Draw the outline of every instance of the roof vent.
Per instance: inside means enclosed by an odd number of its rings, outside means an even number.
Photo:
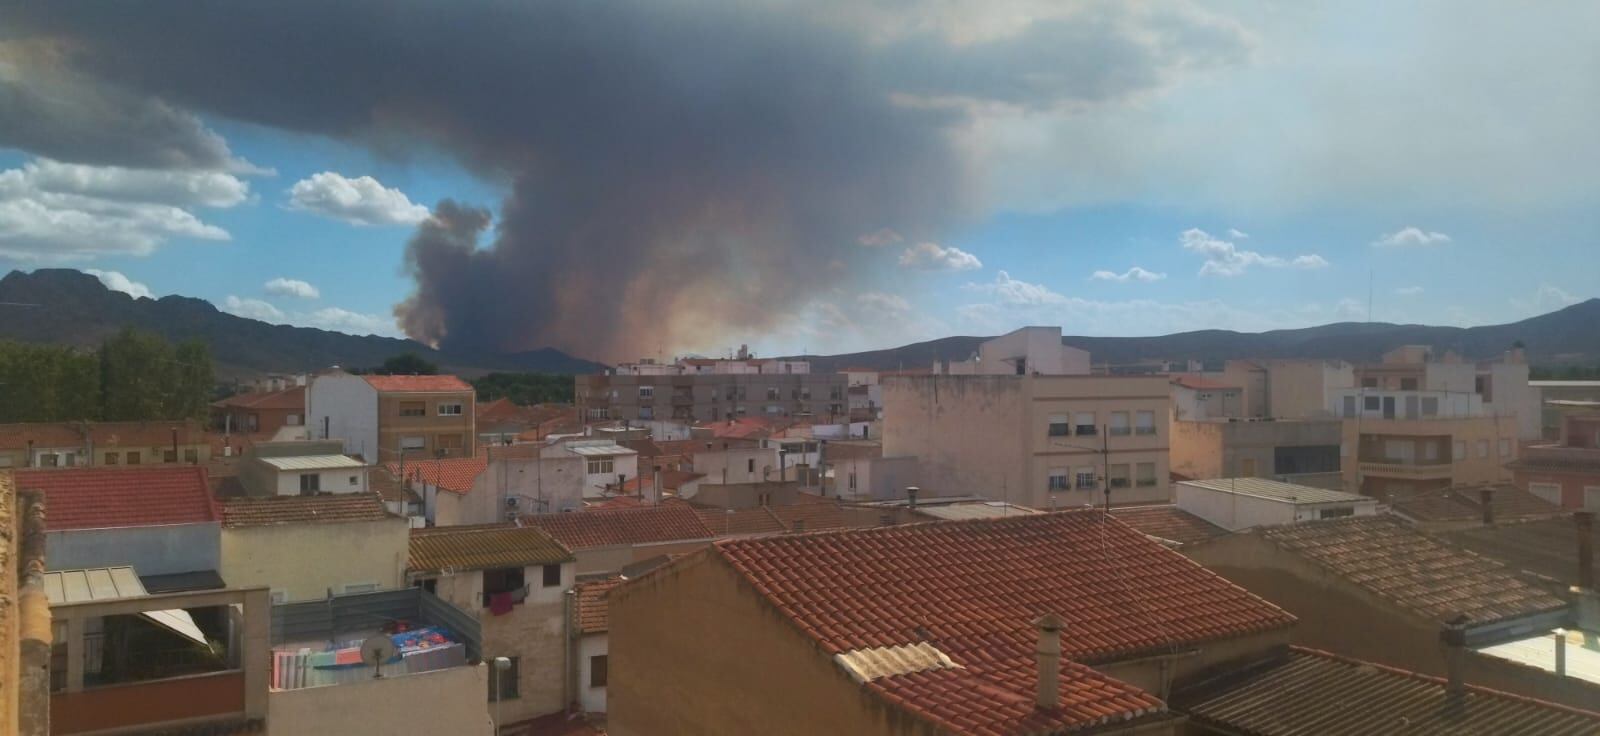
[[[1062,619],[1054,614],[1046,614],[1033,622],[1038,632],[1038,641],[1036,649],[1037,673],[1036,707],[1040,709],[1053,709],[1059,707],[1059,674],[1061,654],[1060,632],[1064,625]]]

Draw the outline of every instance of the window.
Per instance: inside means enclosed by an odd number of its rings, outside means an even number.
[[[269,600],[272,605],[281,605],[287,602],[287,595],[286,591],[280,590],[271,590],[269,593]]]
[[[1492,376],[1481,375],[1475,377],[1475,392],[1481,396],[1484,403],[1493,403]]]
[[[1152,487],[1157,484],[1156,471],[1156,464],[1152,462],[1147,462],[1143,463],[1138,463],[1136,467],[1136,485],[1140,487]]]
[[[1127,488],[1130,483],[1130,465],[1125,464],[1114,464],[1109,466],[1108,474],[1110,478],[1110,486],[1113,488]]]
[[[1500,457],[1505,458],[1511,456],[1511,441],[1508,439],[1498,439],[1498,452]]]
[[[344,584],[342,587],[342,593],[347,594],[373,592],[377,590],[379,586],[375,583],[357,583],[355,584]]]
[[[348,485],[355,486],[359,485],[359,477],[356,475],[348,476]]]
[[[1406,391],[1414,391],[1418,389],[1418,382],[1416,378],[1401,378],[1400,383],[1400,389]]]
[[[641,400],[653,400],[654,396],[654,386],[638,386],[638,398]]]
[[[607,686],[608,674],[608,662],[607,655],[594,655],[590,657],[590,678],[589,686],[598,688]]]
[[[425,449],[425,438],[421,436],[405,436],[400,439],[400,447],[402,450],[421,449]]]
[[[1424,460],[1430,461],[1434,461],[1438,460],[1439,451],[1439,447],[1438,443],[1429,441],[1423,445],[1424,451]]]
[[[512,656],[508,657],[510,665],[504,672],[494,666],[494,658],[488,658],[490,670],[489,679],[489,701],[494,702],[502,700],[518,698],[519,664],[519,657]]]
[[[463,413],[463,404],[458,403],[439,403],[437,412],[439,416],[461,416]]]
[[[128,451],[126,454],[126,465],[137,465],[141,464],[141,453],[137,451]]]
[[[766,398],[769,400],[778,400],[780,397],[780,390],[774,386],[766,390]]]
[[[198,464],[198,451],[195,449],[186,449],[184,452],[184,462],[191,464]]]
[[[1110,422],[1109,433],[1113,436],[1125,436],[1131,434],[1131,428],[1129,424],[1129,413],[1125,411],[1115,411],[1110,413]]]
[[[118,465],[119,453],[109,452],[104,455],[104,465]]]
[[[1067,468],[1053,468],[1048,471],[1047,489],[1051,491],[1064,491],[1070,489],[1069,472]]]
[[[755,471],[755,460],[752,458],[747,460],[747,473],[753,474]]]
[[[644,420],[649,420],[653,419],[653,407],[649,406],[640,406],[638,412],[638,418]]]
[[[1489,443],[1487,439],[1481,439],[1476,442],[1477,456],[1480,458],[1489,458]]]
[[[1092,467],[1079,467],[1075,474],[1076,487],[1081,490],[1097,488],[1097,475]]]
[[[857,474],[852,470],[848,476],[848,489],[852,491],[857,490]]]
[[[1584,508],[1590,510],[1600,510],[1600,486],[1586,486],[1583,488],[1584,498]]]
[[[1155,414],[1153,411],[1137,411],[1135,415],[1135,432],[1139,435],[1156,435]]]
[[[1421,401],[1421,414],[1424,416],[1437,416],[1439,412],[1439,401],[1438,397],[1423,397]]]
[[[286,415],[285,422],[287,426],[301,426],[301,416],[297,414]]]
[[[542,566],[542,587],[559,587],[562,581],[561,564],[547,564]]]
[[[1047,435],[1051,437],[1064,437],[1070,435],[1069,422],[1069,417],[1065,414],[1053,414],[1048,417],[1048,426]]]
[[[1356,398],[1353,394],[1342,397],[1343,416],[1346,418],[1354,418],[1356,415]]]
[[[595,458],[587,460],[587,473],[591,475],[600,474],[609,474],[614,472],[614,459],[610,457],[605,457],[601,458]]]
[[[1378,388],[1378,378],[1363,378],[1361,382],[1362,388]]]
[[[805,388],[801,388],[799,392],[799,399],[807,401],[811,400],[811,389],[807,387]]]
[[[164,463],[176,463],[178,459],[178,454],[176,450],[163,450],[162,455]]]
[[[1327,519],[1354,516],[1354,507],[1335,507],[1333,508],[1325,508],[1319,510],[1318,519]]]
[[[1097,431],[1095,423],[1095,414],[1092,412],[1080,412],[1075,414],[1075,434],[1080,435],[1095,435]]]
[[[435,439],[436,445],[439,449],[452,450],[461,450],[463,446],[463,436],[459,434],[447,434],[443,435],[438,435]]]
[[[1453,450],[1453,460],[1464,460],[1467,455],[1466,442],[1461,440],[1454,441]]]
[[[308,495],[320,491],[320,475],[313,473],[299,475],[299,487],[301,495]]]
[[[1552,504],[1559,506],[1562,500],[1562,490],[1560,485],[1551,483],[1530,483],[1528,489],[1530,493]]]
[[[512,595],[514,602],[520,603],[525,586],[524,567],[509,567],[504,568],[487,569],[482,571],[483,595],[482,607],[490,607],[493,597],[504,594]]]
[[[404,417],[426,417],[426,402],[420,401],[403,401],[399,403],[399,416]]]
[[[1363,398],[1363,407],[1364,411],[1378,411],[1380,408],[1380,397],[1374,396],[1367,396]]]

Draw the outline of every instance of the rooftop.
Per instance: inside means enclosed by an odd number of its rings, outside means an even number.
[[[1518,577],[1512,570],[1497,562],[1449,544],[1409,526],[1389,514],[1266,528],[1259,532],[1263,538],[1405,610],[1437,623],[1465,614],[1471,624],[1480,625],[1568,607],[1566,601]]]
[[[469,392],[473,390],[471,385],[454,375],[363,375],[362,378],[380,392],[398,393],[405,392],[431,393],[450,392]]]
[[[281,471],[319,470],[348,468],[353,469],[366,467],[364,463],[348,456],[340,454],[330,454],[328,455],[317,455],[274,457],[260,457],[259,460]]]
[[[426,485],[434,485],[444,490],[464,494],[471,491],[477,479],[486,469],[488,460],[486,454],[470,457],[413,460],[404,463],[404,474],[401,462],[388,462],[384,467],[399,480],[419,480]]]
[[[209,435],[202,423],[192,420],[167,421],[61,422],[0,424],[0,448],[27,448],[30,440],[36,448],[79,448],[91,441],[96,448],[145,447],[170,447],[174,439],[174,429],[179,444],[185,445],[209,443]]]
[[[828,653],[858,661],[863,651],[931,644],[955,666],[920,667],[867,680],[868,690],[945,730],[961,733],[1050,733],[1118,722],[1161,712],[1165,708],[1155,696],[1090,669],[1086,664],[1126,659],[1148,652],[1289,627],[1294,617],[1097,511],[1081,510],[998,519],[928,523],[866,529],[720,541],[714,549],[771,604]],[[1036,632],[1031,622],[1045,612],[1064,618],[1060,708],[1045,712],[1034,707]]]
[[[433,573],[553,564],[572,561],[573,557],[569,550],[538,528],[511,524],[436,527],[412,530],[409,548],[408,570],[414,573]]]
[[[220,522],[221,514],[211,494],[205,469],[199,466],[170,466],[66,468],[62,469],[20,469],[13,471],[16,485],[20,489],[39,489],[46,495],[46,524],[49,531],[81,529],[135,527]]]
[[[295,386],[277,391],[242,392],[211,403],[213,407],[267,410],[302,410],[306,407],[305,386]]]
[[[362,522],[381,521],[393,518],[375,493],[348,493],[305,496],[239,497],[223,500],[223,526],[228,527],[249,527],[285,524]]]
[[[608,597],[611,591],[627,579],[621,576],[614,576],[600,580],[576,584],[576,613],[578,629],[583,634],[607,633],[609,626],[609,613]]]
[[[1297,504],[1342,503],[1358,502],[1375,503],[1375,499],[1366,496],[1261,478],[1228,478],[1218,479],[1180,481],[1184,485],[1219,492],[1259,498],[1272,501]]]
[[[625,455],[637,455],[637,451],[608,440],[573,440],[562,445],[570,452],[583,457],[599,457]]]
[[[1395,513],[1418,522],[1478,521],[1482,519],[1483,508],[1481,494],[1482,489],[1471,486],[1418,492],[1402,497],[1391,498],[1389,502]],[[1562,512],[1561,508],[1527,492],[1508,485],[1492,487],[1491,508],[1497,520],[1558,515]]]
[[[1354,660],[1315,650],[1294,647],[1284,656],[1179,696],[1178,702],[1197,725],[1248,736],[1283,736],[1309,734],[1328,736],[1365,736],[1369,734],[1535,734],[1557,736],[1600,733],[1600,713],[1588,712],[1485,688],[1468,686],[1458,706],[1452,706],[1443,680],[1381,665]]]
[[[1001,501],[980,500],[942,504],[926,504],[917,506],[916,513],[926,517],[942,520],[965,520],[989,518],[1001,518],[1042,513],[1038,510]]]
[[[1146,535],[1181,545],[1197,544],[1227,535],[1227,530],[1179,508],[1174,503],[1153,505],[1113,508],[1111,512],[1113,516]]]
[[[711,539],[715,535],[702,521],[694,509],[686,504],[671,503],[659,505],[614,509],[591,509],[580,512],[543,514],[524,518],[524,522],[543,529],[568,548],[578,550],[603,547]]]
[[[1180,375],[1172,378],[1171,382],[1175,385],[1194,390],[1239,390],[1238,386],[1233,385],[1205,377],[1192,375]]]
[[[1512,568],[1533,575],[1544,583],[1547,590],[1564,591],[1576,581],[1578,531],[1571,515],[1551,518],[1500,523],[1493,526],[1479,526],[1443,532],[1438,535],[1453,543]],[[1600,525],[1594,525],[1590,532],[1593,548],[1600,548]]]

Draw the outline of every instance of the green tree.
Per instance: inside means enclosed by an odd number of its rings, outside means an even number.
[[[170,384],[173,390],[169,397],[164,418],[203,418],[208,414],[209,403],[215,384],[214,368],[208,345],[203,340],[191,339],[178,345],[174,353],[175,359]]]
[[[373,369],[373,373],[384,375],[436,375],[440,372],[437,365],[428,361],[413,353],[410,352],[388,358],[378,368]]]
[[[574,381],[572,376],[563,374],[507,373],[494,372],[472,381],[479,401],[488,401],[506,397],[518,405],[529,405],[541,403],[571,403],[573,399]]]

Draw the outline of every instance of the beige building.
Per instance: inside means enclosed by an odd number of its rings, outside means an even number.
[[[1109,484],[1111,504],[1158,501],[1168,499],[1169,388],[1166,376],[978,375],[938,376],[895,376],[883,378],[885,409],[883,456],[919,458],[921,487],[928,496],[978,494],[1042,509],[1065,508],[1106,502],[1105,485]]]
[[[1340,452],[1343,439],[1341,419],[1246,420],[1217,419],[1201,421],[1174,420],[1171,425],[1170,468],[1173,473],[1192,479],[1229,478],[1269,478],[1319,487],[1344,488]]]
[[[1458,486],[1509,482],[1513,472],[1506,466],[1519,456],[1518,425],[1516,417],[1469,416],[1452,418],[1374,420],[1346,419],[1343,424],[1344,477],[1347,488],[1382,499]]]
[[[181,464],[197,465],[211,460],[211,438],[201,422],[190,420],[165,421],[91,422],[63,422],[6,424],[0,425],[0,468],[33,468]]]
[[[336,439],[344,442],[344,454],[358,455],[369,463],[399,461],[402,455],[410,459],[445,457],[470,457],[476,453],[475,392],[465,381],[450,375],[356,375],[335,369],[313,376],[306,393],[309,439]]]
[[[408,576],[416,584],[463,611],[475,613],[480,627],[483,659],[492,663],[498,656],[510,659],[509,669],[490,674],[489,702],[504,726],[561,710],[578,697],[568,676],[571,653],[568,646],[570,591],[576,581],[576,560],[570,551],[538,528],[503,524],[413,530],[410,538]]]
[[[329,595],[396,589],[405,584],[403,572],[409,541],[409,524],[405,519],[389,513],[374,493],[230,499],[224,500],[221,539],[221,575],[231,585],[269,587],[273,604],[324,599]]]

